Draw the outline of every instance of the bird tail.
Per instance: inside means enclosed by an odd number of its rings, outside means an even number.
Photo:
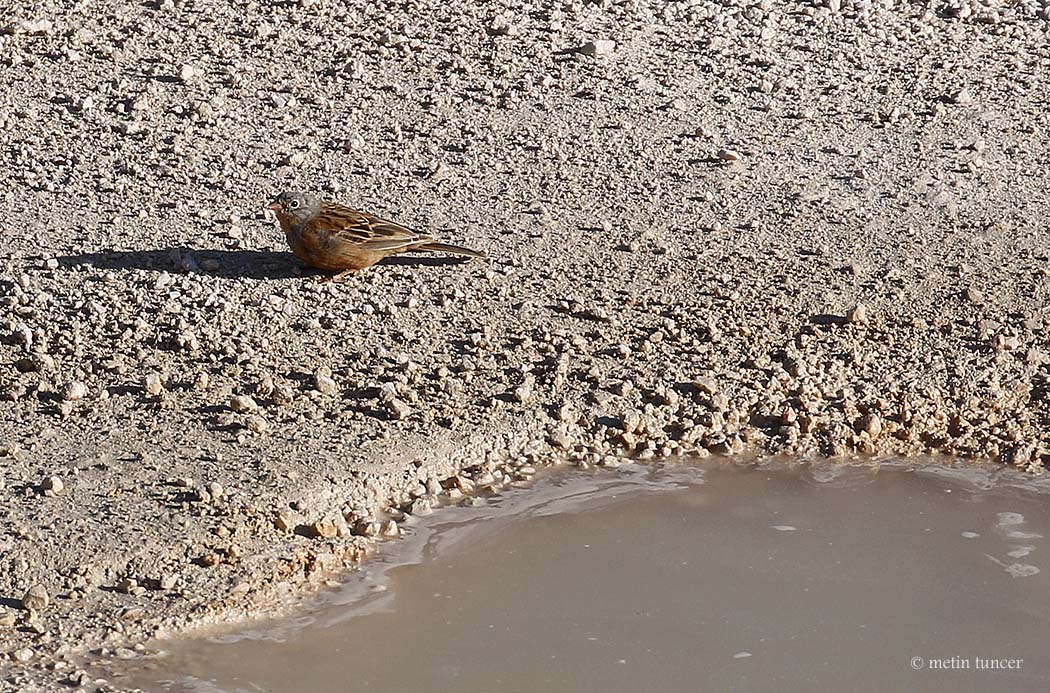
[[[484,252],[478,251],[455,245],[436,241],[431,241],[410,248],[413,251],[427,251],[447,253],[464,256],[482,258],[487,256]]]

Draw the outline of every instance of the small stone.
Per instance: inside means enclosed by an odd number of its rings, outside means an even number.
[[[716,394],[719,390],[718,384],[713,378],[707,377],[699,377],[693,380],[693,387],[700,392],[711,395]]]
[[[642,416],[640,412],[636,410],[628,410],[621,416],[621,427],[624,432],[633,434],[640,429],[642,421]]]
[[[407,403],[395,397],[389,400],[386,404],[387,411],[393,419],[401,420],[407,418],[411,413],[411,409]]]
[[[557,432],[548,436],[548,442],[555,448],[563,450],[569,450],[572,446],[572,441],[565,433]]]
[[[176,337],[175,342],[180,350],[192,352],[197,351],[200,347],[199,339],[193,333],[185,330]]]
[[[858,303],[851,309],[847,315],[847,322],[854,324],[868,324],[869,318],[867,307],[862,303]]]
[[[70,686],[83,686],[90,682],[91,678],[87,672],[83,670],[76,670],[69,674],[63,682]]]
[[[196,273],[200,271],[200,267],[197,261],[192,254],[186,254],[181,256],[178,262],[178,268],[182,271],[188,273]]]
[[[993,343],[993,347],[998,350],[1010,351],[1018,349],[1021,345],[1021,342],[1018,336],[1014,335],[1008,335],[1000,334],[995,336]]]
[[[301,152],[295,152],[288,155],[281,161],[282,165],[297,167],[302,165],[306,159],[305,153]],[[274,101],[278,108],[282,108],[287,104],[280,101]]]
[[[738,151],[731,149],[720,149],[716,154],[717,158],[723,161],[730,162],[734,162],[742,159],[742,155]]]
[[[675,406],[680,402],[680,397],[677,391],[672,388],[668,388],[664,387],[659,389],[657,394],[660,401],[667,406]]]
[[[25,647],[17,650],[12,653],[13,658],[20,663],[28,663],[34,657],[35,653],[31,648]]]
[[[269,398],[273,395],[274,387],[274,382],[271,376],[265,374],[255,385],[254,391],[257,396],[265,399]]]
[[[212,482],[208,484],[207,489],[209,493],[213,499],[217,499],[223,497],[225,493],[225,490],[223,486],[217,482]]]
[[[600,39],[586,43],[579,48],[579,52],[585,55],[597,57],[606,56],[612,53],[615,49],[616,45],[614,41],[606,39]]]
[[[144,389],[147,394],[151,396],[158,396],[164,389],[164,383],[159,373],[149,373],[144,380]]]
[[[209,553],[202,556],[197,560],[202,567],[213,567],[217,565],[222,561],[219,555],[215,553]]]
[[[328,539],[335,538],[338,534],[338,527],[334,522],[327,520],[323,520],[310,524],[307,529],[310,536],[314,538]]]
[[[139,622],[145,617],[145,609],[138,607],[133,607],[122,612],[120,618],[125,621],[130,622]],[[138,590],[145,591],[144,588],[139,587]]]
[[[381,530],[381,525],[377,522],[373,522],[363,521],[357,525],[355,532],[359,535],[369,537],[377,536]]]
[[[877,437],[883,430],[882,420],[878,415],[873,413],[868,415],[863,422],[863,430],[865,430],[871,438]]]
[[[335,395],[338,391],[338,385],[332,377],[322,372],[318,372],[314,378],[314,386],[316,390],[326,395]]]
[[[62,399],[66,401],[75,401],[80,400],[87,396],[88,392],[88,386],[82,382],[73,380],[67,383],[63,388],[61,394]]]
[[[160,590],[166,590],[164,591],[172,590],[177,585],[178,579],[176,575],[169,573],[167,573],[162,575],[158,582],[158,586]]]
[[[293,403],[295,399],[295,391],[291,386],[286,383],[280,383],[274,387],[271,399],[275,404],[282,405],[287,405]]]
[[[493,19],[489,26],[489,32],[494,35],[510,36],[514,36],[518,34],[518,28],[513,24],[509,18],[504,15],[499,15]]]
[[[64,489],[64,482],[57,476],[50,476],[42,482],[41,487],[46,495],[52,496],[60,494]]]
[[[381,385],[379,393],[379,398],[381,402],[386,403],[397,397],[397,385],[393,382],[386,382]]]
[[[531,383],[526,382],[514,389],[514,400],[522,404],[532,398],[533,390]]]
[[[243,413],[247,413],[255,411],[258,407],[258,406],[254,399],[247,395],[238,395],[231,398],[229,406],[234,412]]]
[[[283,531],[293,531],[300,523],[300,515],[289,509],[285,509],[278,512],[274,521],[277,528]]]
[[[25,594],[22,599],[22,607],[27,610],[32,611],[41,611],[47,607],[50,602],[50,598],[45,588],[41,585],[33,585]]]
[[[186,83],[193,81],[196,77],[200,75],[200,71],[190,64],[183,64],[178,75],[181,82]]]
[[[261,416],[255,415],[249,417],[245,424],[248,429],[254,433],[259,434],[266,432],[270,427],[269,421]]]
[[[476,488],[475,484],[469,477],[462,475],[456,475],[453,480],[457,488],[464,494],[471,494],[475,492]]]

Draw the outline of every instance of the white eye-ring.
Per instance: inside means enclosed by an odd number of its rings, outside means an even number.
[[[293,209],[297,209],[300,205],[300,201],[298,199],[294,199],[289,202],[289,208],[295,210]]]

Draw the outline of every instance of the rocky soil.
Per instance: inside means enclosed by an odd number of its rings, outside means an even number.
[[[25,2],[0,10],[0,226],[0,666],[3,690],[111,689],[81,670],[86,663],[139,655],[150,636],[281,609],[357,562],[379,536],[396,536],[404,517],[530,476],[536,466],[562,460],[582,465],[614,464],[618,458],[761,451],[799,456],[950,455],[995,460],[1039,473],[1050,454],[1047,189],[1050,182],[1050,2],[720,0],[514,3],[160,0],[147,2]],[[306,189],[488,252],[484,262],[404,256],[335,284],[298,265],[263,206],[284,188]]]

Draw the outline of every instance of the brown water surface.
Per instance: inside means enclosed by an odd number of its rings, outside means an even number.
[[[1050,571],[1042,570],[1050,553],[1050,483],[997,470],[815,467],[709,464],[654,467],[627,465],[619,474],[571,472],[552,473],[527,491],[514,490],[475,507],[443,509],[410,525],[407,539],[385,545],[374,560],[310,613],[215,639],[160,644],[165,656],[131,663],[114,681],[156,691],[848,691],[1050,691]]]

